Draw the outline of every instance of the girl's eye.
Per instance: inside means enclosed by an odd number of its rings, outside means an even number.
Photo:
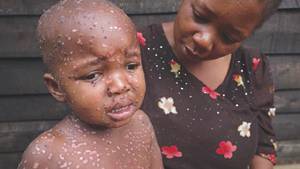
[[[209,18],[206,17],[200,14],[195,10],[194,9],[193,14],[195,21],[196,21],[200,23],[208,23],[209,22]]]
[[[138,68],[139,64],[135,63],[130,63],[126,65],[126,69],[129,70],[134,70]]]
[[[225,33],[222,33],[222,36],[225,43],[231,44],[236,42],[236,40],[235,40],[231,37]]]

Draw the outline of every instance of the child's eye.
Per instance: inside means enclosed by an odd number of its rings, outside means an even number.
[[[87,75],[82,77],[81,79],[87,81],[92,81],[92,82],[97,80],[101,78],[102,76],[103,75],[99,72],[93,72]]]
[[[126,65],[126,69],[129,70],[134,70],[138,68],[139,64],[137,63],[130,63]]]

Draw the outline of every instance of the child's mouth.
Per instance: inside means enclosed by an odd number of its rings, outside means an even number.
[[[134,114],[136,110],[134,105],[132,103],[124,106],[117,106],[112,108],[111,110],[107,112],[107,116],[109,116],[112,120],[117,121],[119,121],[124,120],[129,118]]]

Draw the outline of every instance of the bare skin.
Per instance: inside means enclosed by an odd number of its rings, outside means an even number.
[[[273,169],[273,164],[269,161],[264,158],[261,157],[257,155],[255,155],[251,162],[250,167],[252,169]]]
[[[168,41],[176,56],[186,68],[191,73],[204,84],[213,90],[217,89],[223,82],[230,67],[231,55],[241,44],[245,39],[249,37],[258,26],[261,25],[262,18],[261,14],[263,10],[263,5],[254,0],[246,1],[226,0],[225,2],[220,0],[183,0],[174,22],[163,23],[163,28]],[[259,156],[255,156],[251,162],[251,169],[272,169],[273,167],[271,162]]]
[[[49,70],[44,76],[44,80],[51,95],[58,101],[67,104],[73,112],[50,130],[42,134],[31,143],[24,153],[19,169],[56,169],[60,168],[85,169],[110,169],[114,168],[135,169],[158,169],[163,168],[160,152],[151,123],[145,113],[139,110],[145,93],[145,83],[141,61],[140,50],[136,35],[136,31],[133,24],[123,11],[109,3],[97,0],[79,1],[68,0],[70,1],[61,1],[59,5],[53,8],[44,15],[40,21],[39,32],[44,60]],[[70,18],[62,23],[61,18]]]
[[[53,128],[51,130],[47,131],[34,140],[27,149],[21,162],[19,168],[30,168],[34,169],[41,168],[55,169],[62,168],[97,169],[101,168],[105,169],[118,168],[138,169],[142,168],[149,169],[158,169],[163,167],[160,161],[160,151],[150,122],[148,118],[143,112],[140,111],[135,114],[130,123],[119,128],[107,129],[100,128],[95,130],[72,115],[67,117]]]

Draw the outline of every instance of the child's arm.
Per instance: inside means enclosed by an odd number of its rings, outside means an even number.
[[[152,124],[149,118],[146,113],[141,110],[141,111],[138,112],[140,113],[138,114],[142,115],[139,120],[140,122],[142,118],[143,127],[146,127],[149,135],[147,136],[152,137],[147,141],[149,141],[148,144],[150,144],[150,152],[146,154],[150,155],[150,169],[164,169],[162,160],[160,148],[157,141],[154,129],[153,128]]]
[[[250,167],[250,169],[273,169],[273,164],[268,160],[257,155],[255,155],[251,162]]]
[[[156,137],[153,131],[153,135],[154,135],[153,137],[151,150],[152,152],[152,158],[151,169],[161,169],[165,168],[163,166],[162,160],[161,153],[159,146],[157,142]]]
[[[18,169],[28,168],[33,169],[44,168],[53,169],[57,166],[54,166],[53,160],[51,160],[54,151],[52,146],[47,144],[48,140],[46,139],[41,139],[40,137],[36,139],[27,147],[27,148],[23,154],[22,159],[18,167]]]

